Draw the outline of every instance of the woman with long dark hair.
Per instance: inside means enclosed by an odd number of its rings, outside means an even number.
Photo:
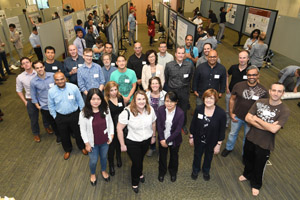
[[[101,169],[103,178],[106,182],[110,182],[110,177],[106,171],[108,146],[113,139],[114,135],[114,130],[113,123],[109,109],[107,104],[101,91],[97,88],[91,88],[88,92],[83,110],[81,112],[79,117],[79,121],[81,136],[85,144],[85,147],[88,152],[90,160],[89,163],[91,174],[90,181],[93,187],[97,184],[96,172],[96,168],[98,160],[98,154],[100,157]]]
[[[250,51],[253,45],[255,45],[258,41],[259,36],[261,32],[260,31],[259,29],[256,29],[252,31],[250,35],[250,38],[247,39],[245,43],[243,48],[246,50]]]

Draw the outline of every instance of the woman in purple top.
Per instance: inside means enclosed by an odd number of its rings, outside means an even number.
[[[166,92],[163,90],[162,89],[162,85],[161,81],[159,77],[153,76],[155,77],[153,77],[149,79],[148,90],[146,93],[148,100],[149,104],[151,105],[154,110],[156,115],[157,115],[158,108],[163,105],[164,105],[164,101]],[[147,151],[147,156],[150,157],[152,156],[154,151],[156,151],[156,141],[155,143],[150,145],[150,148],[148,152]]]
[[[167,169],[167,160],[168,148],[170,152],[170,159],[168,168],[171,176],[171,181],[175,183],[178,169],[178,154],[180,145],[182,141],[181,128],[183,126],[184,118],[184,113],[177,105],[178,101],[178,97],[175,92],[169,91],[165,96],[164,106],[159,107],[157,114],[157,128],[159,143],[159,172],[158,181],[163,182]]]
[[[98,154],[100,157],[101,169],[103,178],[106,182],[110,181],[110,177],[106,171],[107,159],[107,154],[109,146],[114,136],[114,130],[113,123],[109,109],[107,104],[101,91],[97,88],[93,88],[88,91],[87,97],[85,102],[85,106],[81,112],[79,117],[79,121],[81,136],[85,144],[85,148],[88,152],[90,160],[89,163],[91,174],[90,181],[93,187],[97,184],[96,173],[95,175],[98,159]]]

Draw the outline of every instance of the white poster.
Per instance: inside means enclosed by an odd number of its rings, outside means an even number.
[[[169,29],[170,33],[169,35],[173,42],[175,43],[176,29],[176,21],[177,15],[175,11],[174,13],[171,9],[170,11],[169,24]]]
[[[121,27],[120,16],[120,12],[118,12],[116,16],[117,21],[117,25],[118,31],[117,30],[118,40],[121,38]]]
[[[73,22],[72,15],[65,17],[64,20],[64,24],[66,36],[69,42],[72,38],[76,37],[75,36],[74,24]]]
[[[268,27],[271,13],[270,11],[253,8],[249,8],[249,11],[247,20],[246,25],[245,32],[251,34],[251,32],[255,29],[259,29],[260,31],[267,32]]]
[[[38,24],[38,22],[39,24],[38,19],[40,16],[38,12],[34,12],[36,13],[32,13],[28,14],[28,17],[30,17],[34,23],[34,24]]]
[[[77,19],[79,19],[84,23],[86,20],[85,14],[83,9],[82,11],[79,11],[75,14],[77,15]]]
[[[4,10],[0,10],[0,26],[2,23],[2,19],[6,18],[5,11]]]
[[[11,24],[15,24],[16,28],[16,29],[19,33],[20,35],[20,39],[23,44],[25,41],[25,40],[21,26],[18,16],[14,16],[16,17],[7,18],[6,21],[7,21],[7,25]]]
[[[168,27],[168,24],[167,23],[169,19],[168,18],[168,8],[164,6],[164,20],[163,25],[166,27]]]
[[[189,26],[180,20],[178,20],[177,29],[177,44],[180,46],[184,46],[185,44],[185,38],[187,34],[188,27]]]
[[[234,24],[236,15],[237,7],[237,5],[233,5],[231,9],[226,15],[226,21],[229,23]],[[226,6],[226,10],[228,10],[228,8],[229,8],[231,4],[227,4]]]

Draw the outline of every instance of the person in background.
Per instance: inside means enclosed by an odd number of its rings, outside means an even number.
[[[268,45],[264,43],[265,37],[266,39],[266,34],[265,32],[261,32],[261,34],[259,36],[258,42],[254,45],[252,47],[250,51],[250,61],[251,65],[254,65],[257,66],[260,70],[263,64],[263,61],[264,57],[266,54],[268,47]]]
[[[202,100],[205,103],[197,107],[194,113],[190,128],[189,142],[191,146],[194,146],[194,158],[193,162],[191,178],[194,180],[196,180],[201,169],[201,160],[204,153],[204,159],[202,167],[203,177],[205,181],[210,181],[210,173],[211,163],[213,158],[213,154],[219,154],[221,145],[225,137],[225,133],[226,127],[225,128],[226,120],[226,114],[224,110],[220,107],[216,105],[219,98],[219,96],[216,90],[211,88],[207,90],[203,93]]]
[[[130,6],[129,11],[134,10],[134,16],[136,20],[136,13],[137,9],[136,11],[136,6],[133,5],[133,3],[130,3]]]
[[[64,72],[65,76],[69,79],[69,82],[74,84],[77,85],[77,72],[78,68],[82,67],[84,60],[82,57],[83,56],[78,55],[78,51],[76,46],[74,45],[69,45],[68,50],[70,56],[65,59],[64,62]]]
[[[88,91],[87,96],[84,107],[79,116],[79,123],[81,135],[82,139],[85,144],[85,148],[88,153],[89,157],[89,165],[91,174],[90,179],[91,185],[94,186],[97,184],[96,173],[96,169],[98,160],[98,156],[100,156],[101,169],[101,173],[103,178],[106,182],[110,182],[110,175],[106,172],[107,160],[107,154],[109,145],[112,141],[114,137],[114,128],[112,119],[110,111],[102,93],[98,88],[93,88]]]
[[[250,51],[253,45],[255,45],[258,41],[259,36],[260,34],[260,30],[258,29],[256,29],[252,31],[250,35],[250,38],[247,39],[243,47],[246,50]]]
[[[117,126],[118,138],[120,142],[122,152],[128,151],[127,152],[132,162],[131,171],[131,180],[132,188],[135,193],[139,193],[139,182],[145,183],[145,177],[143,173],[143,163],[144,157],[147,151],[150,144],[155,142],[156,138],[156,117],[155,113],[153,109],[148,102],[147,96],[144,91],[138,90],[134,95],[133,99],[131,103],[119,116],[119,121]],[[123,129],[127,126],[128,130],[128,135],[124,137]]]
[[[158,22],[155,15],[155,11],[153,10],[152,10],[150,15],[148,16],[147,20],[148,30],[148,34],[150,37],[150,46],[153,46],[154,39],[155,33],[155,23],[160,24],[159,20]]]
[[[97,37],[93,32],[93,26],[88,26],[87,29],[87,34],[86,34],[84,39],[85,39],[86,44],[86,48],[91,48],[95,45],[96,41],[95,37],[96,38]]]
[[[102,60],[104,64],[102,67],[102,71],[104,75],[105,81],[104,85],[106,85],[106,84],[110,79],[110,75],[111,77],[112,72],[116,71],[118,69],[114,66],[116,65],[112,65],[111,60],[111,55],[106,53],[104,53],[102,57]]]
[[[150,4],[147,5],[146,14],[147,19],[151,13],[152,10]]]
[[[203,46],[203,53],[201,57],[197,60],[196,67],[200,66],[199,65],[208,61],[208,56],[210,51],[213,50],[212,45],[209,43],[205,43]],[[218,58],[217,61],[219,63],[221,63],[220,58]]]
[[[194,65],[195,65],[198,59],[199,54],[198,52],[198,48],[194,46],[193,45],[193,36],[191,35],[187,35],[185,38],[185,60],[190,62]]]
[[[111,57],[111,64],[112,66],[116,66],[117,57],[113,52],[113,47],[112,43],[108,42],[106,42],[104,46],[104,51],[103,53],[109,54]],[[104,66],[104,63],[101,61],[104,59],[100,58],[98,61],[98,63],[100,66]]]
[[[106,3],[105,5],[105,11],[104,15],[105,13],[105,18],[107,22],[110,22],[111,14],[109,7]]]
[[[198,26],[197,31],[195,38],[196,43],[197,43],[201,40],[203,40],[207,39],[207,33],[204,29],[203,27],[199,27]]]
[[[5,81],[7,79],[4,72],[2,62],[3,62],[5,68],[8,75],[14,75],[17,73],[11,72],[11,70],[9,68],[8,62],[6,56],[5,47],[4,49],[5,45],[5,42],[4,44],[2,40],[1,39],[0,37],[0,73],[2,77],[1,76],[0,82],[2,78],[2,81]]]
[[[130,46],[135,43],[135,33],[137,22],[135,17],[134,16],[135,11],[133,10],[134,9],[130,10],[130,13],[128,17],[128,25],[127,28],[128,26],[129,37],[128,35],[129,40],[129,44]]]
[[[281,70],[278,74],[279,81],[278,82],[283,84],[285,86],[285,90],[288,92],[292,92],[296,93],[297,91],[297,89],[300,84],[300,66],[296,66],[292,65]],[[297,80],[295,85],[294,76]]]
[[[223,36],[225,28],[226,18],[226,14],[232,9],[233,5],[234,4],[230,4],[230,5],[226,11],[224,7],[221,7],[220,10],[220,17],[219,30],[217,36],[218,44],[221,43],[221,40]]]
[[[198,11],[197,16],[193,21],[193,23],[197,25],[197,29],[199,27],[203,27],[203,20],[200,18],[202,18],[202,14],[199,12]]]
[[[86,47],[86,42],[84,38],[83,37],[83,31],[80,29],[76,29],[76,36],[77,36],[75,40],[74,39],[73,43],[76,47],[78,52],[78,55],[83,56],[83,51]]]
[[[177,94],[171,91],[165,95],[164,105],[158,108],[157,115],[157,128],[159,144],[159,171],[158,180],[163,183],[164,177],[168,169],[171,177],[171,182],[175,182],[177,177],[178,167],[179,164],[178,159],[178,154],[180,146],[182,142],[181,127],[183,126],[184,118],[184,112],[177,106],[178,100]],[[170,158],[168,168],[167,166],[167,160],[168,148],[170,152]]]
[[[109,106],[114,126],[114,136],[112,141],[109,146],[108,152],[109,170],[110,175],[113,176],[115,175],[114,160],[114,156],[116,152],[117,167],[120,168],[122,165],[121,152],[119,140],[117,136],[117,126],[119,114],[123,111],[125,107],[124,100],[122,96],[119,91],[119,88],[117,83],[113,81],[109,81],[105,86],[104,92],[105,96],[105,99]]]
[[[104,45],[103,40],[99,37],[101,36],[97,37],[95,42],[96,42],[93,46],[92,48],[93,52],[93,62],[98,63],[100,58],[101,58],[102,54],[104,50]]]
[[[159,47],[158,46],[159,52],[158,51],[157,55],[158,58],[157,63],[165,68],[166,64],[169,62],[173,61],[174,59],[173,55],[171,55],[171,54],[167,52],[167,43],[165,41],[161,41],[163,42],[160,42]]]
[[[9,24],[10,36],[10,42],[12,42],[15,49],[19,57],[20,60],[23,56],[23,45],[20,37],[20,33],[16,30],[16,25],[14,24]]]
[[[60,17],[58,13],[59,12],[54,12],[52,15],[52,20],[59,19]]]
[[[148,87],[146,94],[148,99],[149,104],[151,105],[154,110],[156,115],[157,115],[158,109],[160,106],[164,105],[164,101],[166,92],[163,90],[162,86],[163,86],[159,77],[153,76],[155,77],[151,77],[148,82],[149,82]],[[152,144],[151,143],[150,148],[147,154],[148,157],[151,157],[156,150],[156,142]]]
[[[218,22],[216,15],[212,10],[209,10],[209,22],[208,27],[209,29],[213,29],[214,27]]]
[[[87,34],[91,26],[93,29],[92,28],[92,32],[95,36],[96,37],[94,38],[99,37],[99,33],[97,29],[96,25],[94,25],[94,21],[91,19],[89,19],[88,22],[88,26],[86,28],[86,32]]]
[[[206,39],[200,40],[198,41],[196,46],[197,46],[199,54],[202,55],[202,51],[203,51],[204,44],[209,43],[211,44],[213,50],[214,48],[214,51],[217,47],[217,41],[214,35],[214,28],[213,30],[212,28],[207,30],[207,37]]]
[[[51,46],[47,46],[45,49],[45,54],[46,60],[44,62],[45,70],[46,72],[50,72],[54,73],[58,71],[64,72],[63,66],[61,62],[56,60],[55,59],[55,48]]]
[[[161,85],[163,86],[165,82],[164,71],[164,67],[158,64],[158,57],[155,50],[148,50],[146,53],[146,65],[143,66],[142,73],[142,78],[141,76],[142,81],[142,85],[144,89],[144,90],[148,90],[148,86],[149,80],[151,77],[159,77],[161,81]]]
[[[75,33],[77,29],[80,29],[81,30],[83,34],[83,38],[84,38],[86,34],[85,30],[82,26],[83,24],[82,20],[78,19],[77,21],[77,25],[75,26],[74,27]]]
[[[43,55],[41,47],[41,44],[38,33],[36,26],[34,27],[33,27],[31,35],[30,34],[29,40],[33,48],[35,53],[36,53],[38,60],[43,61]]]

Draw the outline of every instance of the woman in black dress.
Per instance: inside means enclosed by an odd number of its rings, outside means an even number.
[[[105,86],[104,92],[105,94],[105,99],[108,103],[114,125],[114,128],[115,136],[112,142],[109,146],[108,154],[109,168],[109,172],[111,176],[115,176],[114,159],[114,155],[116,151],[117,167],[121,168],[122,164],[121,155],[120,144],[117,135],[117,131],[116,127],[118,122],[118,118],[119,114],[123,111],[124,107],[124,101],[122,96],[119,92],[118,84],[117,83],[113,81],[109,81]]]

